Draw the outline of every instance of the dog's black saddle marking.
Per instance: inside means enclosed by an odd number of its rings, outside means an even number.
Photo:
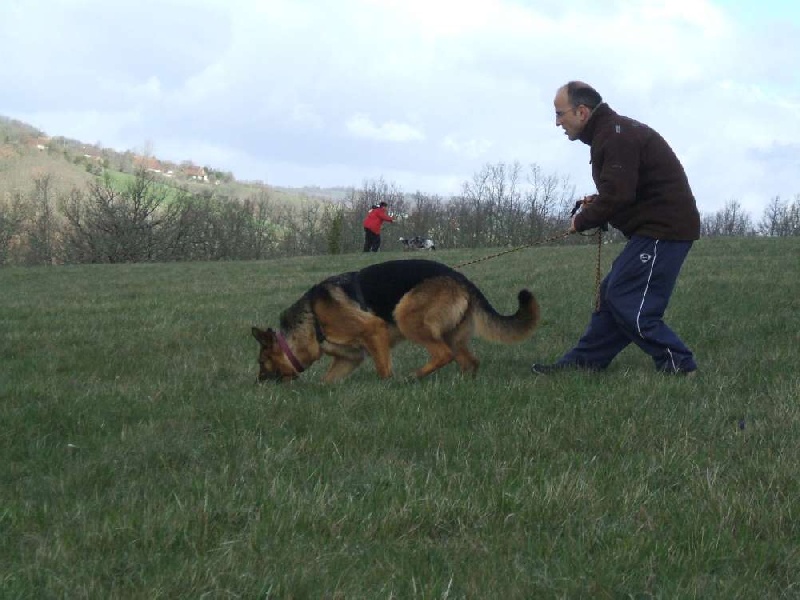
[[[337,287],[358,304],[361,309],[372,313],[390,323],[395,323],[394,310],[402,297],[423,281],[430,278],[445,276],[456,280],[471,289],[475,286],[460,273],[441,263],[427,260],[394,260],[368,266],[357,272],[348,272],[332,276],[315,286],[308,292],[312,307],[316,298],[330,298],[329,287]],[[322,342],[326,338],[314,313],[315,329],[318,341]]]
[[[358,279],[366,304],[373,313],[388,322],[394,323],[394,310],[403,296],[424,280],[434,277],[447,276],[470,285],[464,276],[444,264],[427,260],[394,260],[368,266],[358,272]]]

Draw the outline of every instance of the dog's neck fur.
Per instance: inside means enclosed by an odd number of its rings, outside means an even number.
[[[294,355],[306,369],[319,359],[322,354],[322,340],[319,339],[318,326],[306,298],[302,298],[283,312],[280,318],[280,330],[283,334],[289,348]],[[316,343],[300,343],[297,339],[307,339],[315,340]],[[311,319],[307,318],[311,314]]]
[[[290,349],[304,366],[306,369],[322,357],[322,347],[315,334],[315,328],[313,323],[303,322],[285,333],[285,337]],[[298,342],[300,338],[312,339],[316,343],[306,343]],[[301,349],[300,351],[294,349]]]

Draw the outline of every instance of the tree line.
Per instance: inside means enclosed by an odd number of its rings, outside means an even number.
[[[359,189],[353,188],[344,200],[336,202],[307,198],[297,203],[276,202],[265,188],[245,198],[228,197],[214,191],[190,192],[140,168],[127,184],[114,183],[106,172],[86,187],[56,194],[49,175],[36,176],[28,192],[16,192],[0,200],[0,265],[156,262],[210,260],[254,260],[303,255],[339,254],[359,251],[363,244],[363,218],[371,205],[385,200],[397,222],[384,227],[384,249],[400,249],[398,238],[422,235],[435,239],[438,248],[515,247],[540,240],[566,229],[577,194],[567,178],[544,174],[538,165],[496,163],[486,165],[463,184],[461,194],[448,198],[416,192],[410,195],[382,179],[365,181]],[[790,202],[774,197],[756,223],[736,199],[728,202],[722,210],[702,217],[702,236],[800,236],[800,194]],[[586,238],[572,235],[565,243],[588,243]],[[621,235],[612,230],[609,240]]]

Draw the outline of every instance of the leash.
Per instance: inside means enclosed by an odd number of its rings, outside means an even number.
[[[561,240],[571,235],[571,232],[568,230],[564,232],[532,243],[523,245],[480,258],[469,261],[467,261],[451,266],[455,269],[459,269],[463,267],[495,258],[507,254],[543,244]]]
[[[595,234],[597,238],[597,249],[596,272],[595,311],[595,312],[599,311],[601,298],[600,297],[600,287],[602,278],[601,263],[602,241],[604,229],[602,227],[597,229]]]
[[[538,241],[516,247],[487,256],[453,265],[452,268],[457,269],[470,265],[496,258],[500,256],[536,246],[559,241],[568,237],[572,232],[568,230],[567,231],[548,237]],[[599,310],[600,304],[600,288],[602,277],[602,268],[601,261],[602,241],[604,228],[600,227],[593,233],[588,235],[580,234],[585,237],[597,236],[597,250],[595,288],[595,311]]]

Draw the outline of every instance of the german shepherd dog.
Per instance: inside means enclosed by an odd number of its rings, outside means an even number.
[[[313,286],[280,316],[279,330],[252,328],[252,335],[260,343],[258,380],[292,381],[325,353],[334,359],[323,378],[323,382],[335,382],[347,376],[362,363],[366,354],[370,354],[380,378],[392,377],[391,348],[403,338],[425,347],[430,355],[430,360],[413,374],[421,379],[455,360],[464,374],[475,374],[480,362],[467,347],[474,333],[486,340],[507,344],[521,342],[532,335],[539,321],[539,307],[534,295],[525,288],[518,293],[518,308],[515,314],[503,317],[494,309],[479,288],[462,274],[443,264],[428,260],[394,260],[371,265],[361,270],[332,276]]]

